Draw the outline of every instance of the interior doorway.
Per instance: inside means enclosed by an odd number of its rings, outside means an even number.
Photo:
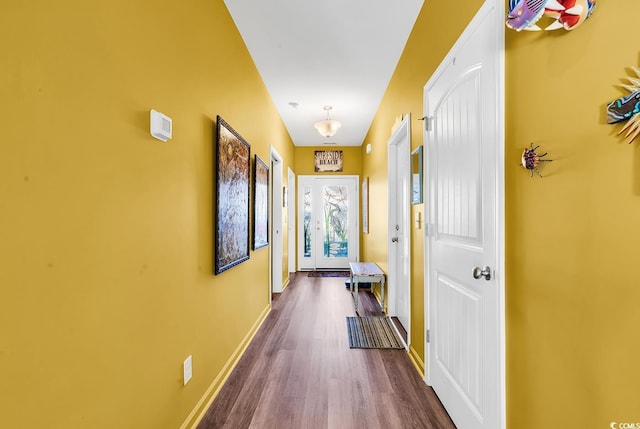
[[[426,210],[428,225],[425,240],[425,325],[427,329],[425,355],[426,380],[435,390],[457,427],[461,429],[499,429],[505,426],[504,299],[504,116],[503,99],[504,75],[501,57],[503,50],[503,2],[486,1],[424,88],[426,187]]]
[[[410,328],[410,287],[411,259],[410,234],[411,176],[411,163],[410,159],[411,145],[411,115],[407,114],[388,141],[388,187],[389,191],[388,198],[389,217],[388,232],[389,241],[388,252],[388,289],[389,305],[387,314],[398,319],[407,335],[407,348],[411,337]]]

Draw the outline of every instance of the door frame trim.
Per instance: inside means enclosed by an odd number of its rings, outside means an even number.
[[[288,244],[288,271],[291,273],[296,271],[296,260],[297,256],[296,243],[296,232],[297,228],[296,209],[296,176],[293,170],[288,166],[287,178],[288,176],[287,185],[288,183],[287,192],[287,230],[288,236],[287,240]]]
[[[497,384],[498,389],[499,425],[498,429],[506,429],[506,314],[505,307],[506,274],[505,202],[505,51],[505,27],[500,21],[506,12],[504,2],[497,0],[486,0],[472,19],[424,86],[423,105],[427,90],[432,84],[444,71],[447,65],[452,61],[460,47],[469,37],[483,17],[494,9],[494,41],[497,54],[496,70],[497,88],[496,98],[497,122],[496,128],[498,139],[496,153],[496,205],[495,209],[496,217],[496,268],[495,273],[498,290],[498,301],[499,349],[497,355],[500,360]],[[424,256],[424,327],[423,338],[425,342],[424,353],[425,382],[430,385],[431,376],[428,361],[431,346],[426,340],[428,331],[431,327],[429,321],[429,297],[430,287],[429,283],[427,243],[431,226],[424,228],[425,249]],[[425,173],[423,187],[427,192],[428,177]],[[429,201],[425,198],[425,212],[430,209]],[[426,130],[423,128],[423,141],[427,141]]]
[[[270,186],[271,217],[270,228],[271,239],[269,248],[270,252],[270,289],[269,298],[271,303],[272,293],[281,293],[283,290],[283,278],[282,273],[284,265],[283,262],[282,218],[282,194],[283,158],[272,145],[270,151],[270,175],[272,186]],[[274,168],[274,164],[280,165],[278,169]],[[276,224],[276,220],[279,220],[279,224]],[[280,238],[276,242],[276,236]]]

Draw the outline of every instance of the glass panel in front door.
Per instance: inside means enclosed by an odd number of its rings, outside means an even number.
[[[303,258],[312,258],[312,233],[313,235],[312,226],[312,187],[308,185],[304,187],[304,200],[303,219],[304,225]]]
[[[324,185],[322,189],[324,223],[323,228],[323,254],[325,258],[343,258],[348,257],[349,251],[348,245],[349,221],[349,202],[347,186],[339,185]]]

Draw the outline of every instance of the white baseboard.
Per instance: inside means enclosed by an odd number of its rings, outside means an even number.
[[[180,427],[180,429],[195,429],[217,396],[226,381],[260,328],[271,310],[270,304],[263,311],[257,320],[232,354],[229,359],[207,389],[202,397]]]
[[[413,347],[414,346],[410,346],[409,351],[409,356],[412,362],[420,374],[420,375],[423,380],[425,376],[425,372],[424,363],[420,358],[420,357]]]

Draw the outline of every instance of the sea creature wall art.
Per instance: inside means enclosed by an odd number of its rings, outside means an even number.
[[[626,121],[626,123],[617,134],[619,135],[626,131],[625,138],[629,138],[628,143],[631,143],[640,133],[640,69],[636,67],[631,67],[637,77],[630,77],[626,79],[631,83],[619,85],[629,91],[629,94],[621,97],[608,104],[607,109],[608,124],[614,124]]]
[[[509,0],[509,10],[506,19],[506,26],[517,31],[540,31],[541,27],[538,25],[538,21],[544,16],[554,20],[544,29],[548,31],[560,29],[571,30],[575,29],[591,16],[596,6],[596,0]]]
[[[563,28],[568,31],[573,30],[579,26],[591,16],[595,8],[596,4],[596,0],[557,0],[565,9],[560,11],[550,9],[545,11],[545,15],[555,20],[554,22],[545,28],[546,31],[555,30]]]
[[[543,176],[538,168],[541,162],[550,162],[554,160],[548,159],[541,159],[549,154],[546,152],[542,154],[537,153],[538,146],[533,147],[533,143],[532,142],[529,148],[525,148],[522,154],[521,159],[521,166],[525,168],[530,171],[531,178],[533,175],[534,171],[541,177]]]

